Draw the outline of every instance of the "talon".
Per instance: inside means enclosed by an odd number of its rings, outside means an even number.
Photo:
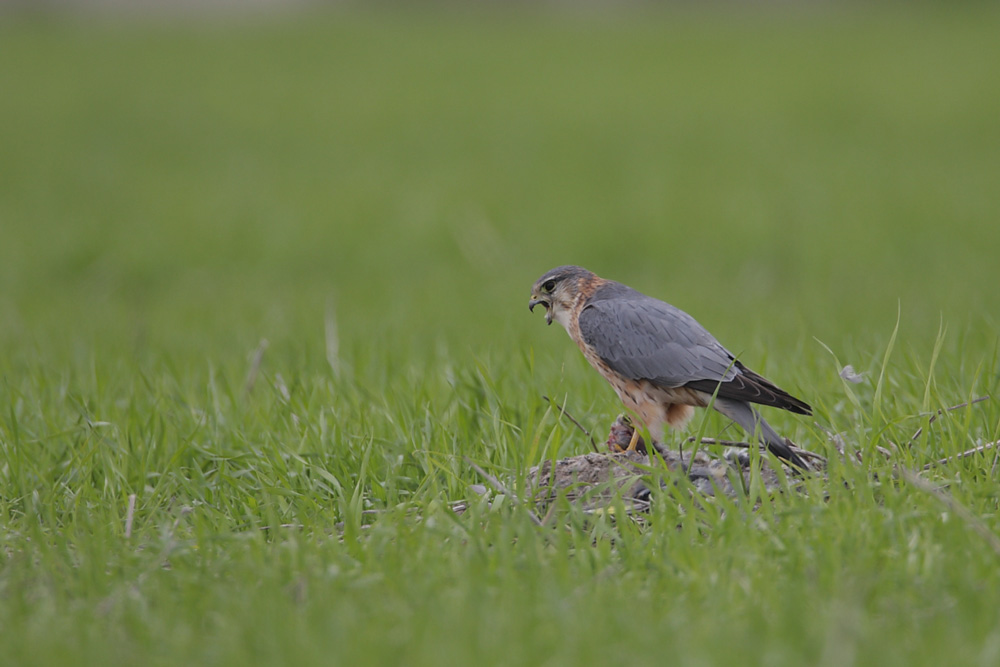
[[[633,433],[628,446],[624,451],[629,452],[635,451],[638,444],[640,438],[640,434],[638,430],[634,428]]]

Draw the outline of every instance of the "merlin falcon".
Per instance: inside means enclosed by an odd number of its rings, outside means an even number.
[[[564,327],[590,364],[610,383],[627,409],[639,419],[656,441],[663,437],[665,425],[680,429],[694,416],[694,407],[712,407],[735,422],[751,436],[757,434],[774,456],[807,471],[809,467],[791,448],[791,442],[778,435],[751,404],[775,407],[804,415],[812,414],[812,408],[746,367],[691,316],[674,306],[641,293],[621,283],[603,279],[579,266],[561,266],[546,272],[532,287],[529,308],[544,306],[548,325],[554,320]],[[636,429],[628,449],[634,449],[640,432]]]

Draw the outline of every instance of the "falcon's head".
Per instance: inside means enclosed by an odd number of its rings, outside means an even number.
[[[570,311],[585,285],[597,276],[582,267],[574,266],[562,266],[550,270],[537,280],[532,288],[529,304],[529,311],[539,305],[544,306],[546,313],[546,321],[550,325],[554,319],[567,328]]]

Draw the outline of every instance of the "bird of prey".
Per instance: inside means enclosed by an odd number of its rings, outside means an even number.
[[[532,287],[529,308],[544,306],[548,325],[554,320],[564,327],[590,364],[612,385],[625,407],[640,419],[655,440],[663,437],[665,425],[680,429],[693,417],[695,407],[712,407],[741,426],[752,437],[757,433],[769,450],[779,458],[808,471],[808,466],[790,447],[791,442],[778,435],[751,404],[778,407],[801,415],[812,415],[811,407],[744,366],[690,315],[674,306],[641,293],[621,283],[603,279],[580,266],[561,266],[546,272]],[[637,428],[628,449],[636,447],[639,432]]]

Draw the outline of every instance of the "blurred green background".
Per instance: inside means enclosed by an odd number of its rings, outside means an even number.
[[[324,313],[333,309],[344,349],[372,344],[408,348],[440,343],[463,353],[541,345],[548,354],[561,350],[525,309],[527,288],[546,268],[575,262],[686,308],[733,347],[748,330],[782,346],[812,335],[836,347],[845,337],[888,334],[900,307],[907,339],[932,342],[941,317],[954,328],[996,323],[996,254],[1000,246],[1000,86],[996,85],[998,11],[982,6],[956,10],[719,8],[608,12],[504,11],[398,11],[273,15],[65,20],[49,15],[4,19],[0,101],[0,340],[9,355],[31,345],[48,355],[76,344],[121,355],[157,350],[213,356],[224,350],[251,351],[262,336],[282,350],[322,361]]]

